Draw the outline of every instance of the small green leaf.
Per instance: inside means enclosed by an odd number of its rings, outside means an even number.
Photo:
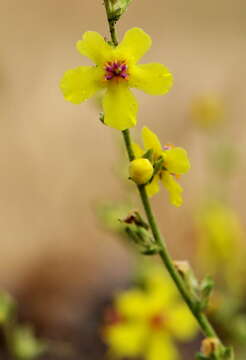
[[[201,283],[200,288],[200,296],[201,300],[200,304],[200,308],[202,311],[207,308],[211,294],[213,290],[214,286],[214,281],[210,276],[206,276]]]
[[[146,250],[145,248],[142,252],[143,255],[150,255],[150,256],[158,254],[161,250],[160,246],[153,244],[151,245],[146,245]]]
[[[151,163],[153,159],[153,149],[149,149],[142,157],[148,159]]]
[[[203,354],[199,352],[199,353],[196,354],[196,360],[209,360],[209,358]]]
[[[162,169],[163,163],[164,160],[162,156],[160,157],[155,161],[154,166],[154,172],[152,178]]]
[[[235,359],[234,352],[233,348],[231,347],[226,347],[224,351],[224,353],[223,360],[233,360]]]

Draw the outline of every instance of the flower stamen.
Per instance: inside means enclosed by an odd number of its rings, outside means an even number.
[[[166,317],[162,314],[157,314],[153,316],[152,316],[149,321],[150,327],[154,330],[161,330],[166,325],[167,321]]]
[[[125,61],[119,60],[115,60],[117,61],[110,61],[106,63],[104,68],[106,72],[105,75],[105,80],[120,79],[128,80],[128,75],[129,75],[127,71],[128,69],[128,67]]]

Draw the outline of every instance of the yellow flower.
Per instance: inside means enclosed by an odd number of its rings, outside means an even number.
[[[171,145],[165,145],[163,149],[159,140],[156,134],[155,134],[145,126],[142,130],[142,137],[145,151],[141,149],[137,144],[133,143],[133,149],[136,157],[141,158],[146,151],[152,149],[153,153],[153,159],[154,163],[157,161],[162,159],[163,161],[162,165],[155,175],[151,183],[146,186],[147,192],[149,196],[153,196],[155,194],[159,191],[159,180],[160,180],[169,193],[170,203],[178,207],[182,204],[182,195],[183,190],[180,184],[176,180],[180,175],[187,172],[190,168],[190,163],[186,151],[182,148]]]
[[[152,95],[161,95],[166,93],[172,85],[172,77],[167,68],[158,63],[152,63],[141,65],[137,64],[141,57],[148,51],[151,46],[151,38],[142,30],[138,28],[134,28],[127,31],[121,43],[116,47],[114,47],[104,40],[102,36],[96,32],[89,31],[84,34],[82,40],[78,41],[76,46],[78,51],[92,60],[97,66],[81,66],[66,72],[62,78],[60,86],[65,98],[74,104],[78,104],[93,96],[98,91],[102,89],[106,89],[102,102],[104,114],[104,123],[119,130],[123,130],[135,126],[138,107],[135,97],[129,88],[136,88]]]
[[[225,280],[231,291],[242,291],[242,284],[244,280],[244,260],[245,256],[244,235],[245,237],[244,230],[237,213],[231,208],[219,201],[211,200],[199,211],[197,218],[197,227],[199,240],[198,253],[198,259],[199,265],[207,268],[209,263],[209,269],[212,274],[219,274],[219,276]]]
[[[135,182],[140,185],[141,184],[146,184],[151,178],[153,174],[153,167],[151,163],[148,159],[142,158],[132,160],[129,166],[129,170],[130,178]]]
[[[218,96],[211,94],[204,95],[200,96],[193,101],[191,109],[191,116],[194,122],[202,128],[209,130],[214,128],[225,120],[225,112],[224,105],[222,101]]]
[[[147,360],[158,360],[162,359],[169,360],[178,360],[179,354],[172,339],[187,341],[193,338],[197,331],[197,325],[186,305],[180,299],[176,289],[169,278],[158,268],[150,272],[145,282],[145,289],[134,288],[118,295],[115,300],[114,309],[114,320],[105,329],[105,340],[112,354],[119,357],[138,357],[142,356]]]

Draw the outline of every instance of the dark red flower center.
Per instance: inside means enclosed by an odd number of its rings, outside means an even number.
[[[105,80],[119,79],[123,79],[127,80],[128,78],[128,67],[125,61],[119,60],[115,60],[117,61],[110,61],[105,64]]]
[[[161,330],[166,324],[166,319],[167,321],[166,317],[162,314],[157,314],[153,316],[152,316],[149,321],[151,328],[155,330]]]

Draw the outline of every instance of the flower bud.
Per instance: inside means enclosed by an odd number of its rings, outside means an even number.
[[[202,353],[206,356],[210,356],[214,354],[218,351],[220,347],[220,343],[218,339],[217,338],[209,337],[210,338],[205,338],[202,342],[201,349]]]
[[[151,163],[148,159],[142,158],[141,158],[133,160],[130,164],[129,169],[130,178],[138,185],[145,184],[150,180],[153,174],[153,167]]]
[[[190,265],[188,261],[175,261],[173,262],[176,269],[182,277],[183,277],[188,274],[191,269]]]

